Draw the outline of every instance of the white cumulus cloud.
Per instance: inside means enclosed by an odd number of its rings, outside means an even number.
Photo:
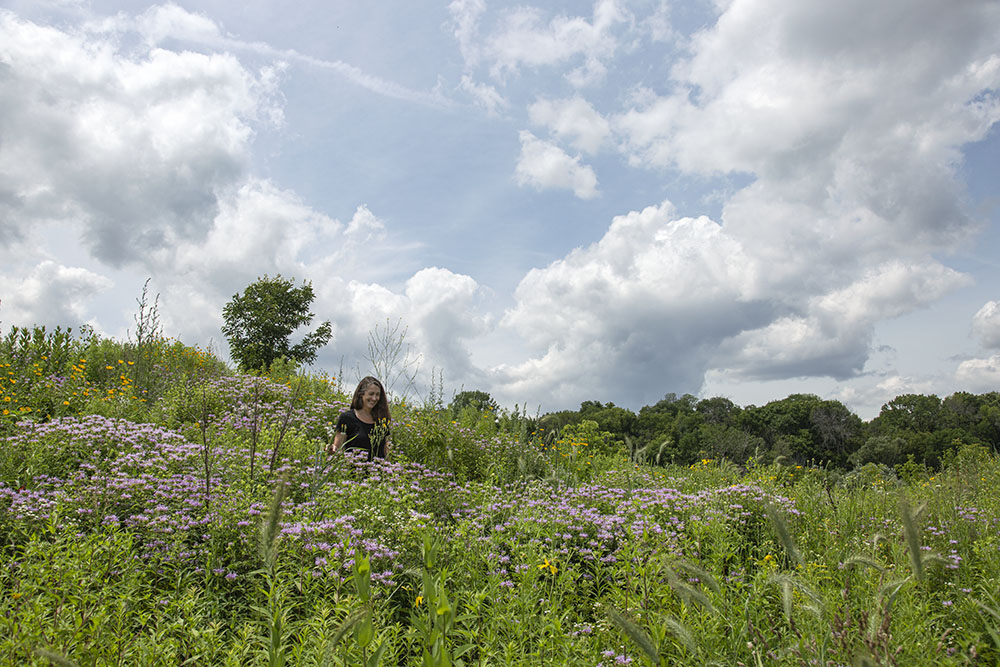
[[[860,374],[869,356],[875,323],[928,305],[955,288],[969,283],[968,277],[933,261],[909,264],[896,261],[875,268],[849,285],[809,299],[800,312],[783,315],[762,328],[743,332],[723,344],[715,364],[738,376],[765,379],[823,375],[843,379]],[[789,303],[784,306],[790,309],[796,304]]]
[[[533,68],[570,64],[575,68],[566,73],[566,80],[576,87],[584,87],[598,82],[604,78],[606,71],[605,61],[611,59],[620,45],[614,29],[630,20],[630,13],[616,0],[597,0],[590,17],[559,15],[549,17],[551,13],[535,7],[523,5],[503,11],[497,26],[485,36],[480,35],[480,21],[484,11],[484,3],[465,0],[457,0],[450,5],[454,25],[453,29],[468,68],[482,61],[488,61],[492,77],[502,80],[526,67]]]
[[[0,302],[0,320],[9,325],[44,325],[50,328],[57,326],[77,327],[92,322],[87,310],[92,299],[112,286],[112,281],[106,277],[81,267],[64,266],[47,259],[37,265],[22,279],[0,275],[0,293],[4,294]]]
[[[82,238],[95,256],[114,266],[140,260],[145,253],[169,247],[176,241],[203,238],[219,210],[217,194],[241,183],[248,166],[252,125],[261,109],[270,103],[270,86],[261,75],[245,70],[233,56],[173,52],[155,49],[142,53],[122,50],[113,35],[101,38],[39,26],[0,12],[0,58],[7,72],[0,80],[0,98],[19,102],[0,106],[0,174],[5,184],[0,199],[0,216],[36,225],[71,218],[81,221]]]
[[[594,108],[591,104],[581,97],[577,96],[569,99],[558,100],[540,99],[527,109],[532,122],[549,128],[554,135],[566,141],[576,149],[591,154],[596,153],[610,136],[610,124]]]
[[[989,301],[976,313],[973,319],[972,329],[974,334],[987,349],[995,349],[1000,348],[1000,302],[994,301]]]
[[[770,306],[745,298],[745,286],[754,282],[756,269],[739,243],[727,235],[719,225],[706,218],[677,218],[670,202],[615,218],[604,238],[590,246],[575,250],[563,259],[528,273],[516,290],[516,305],[505,314],[502,325],[526,338],[533,355],[522,364],[509,364],[496,370],[507,396],[548,396],[563,406],[593,396],[594,388],[633,403],[657,398],[663,387],[699,387],[715,348],[726,338],[768,321]]]
[[[577,197],[584,199],[596,197],[598,193],[596,175],[590,166],[581,163],[580,158],[571,156],[554,144],[539,139],[529,131],[520,131],[521,151],[515,173],[515,179],[518,184],[530,186],[540,190],[553,188],[560,189],[571,189]]]
[[[988,392],[995,392],[1000,385],[1000,355],[993,355],[987,358],[972,359],[961,362],[956,372],[956,378],[965,390],[977,393]]]

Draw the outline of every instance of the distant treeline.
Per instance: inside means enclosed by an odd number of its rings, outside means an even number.
[[[668,394],[661,400],[636,412],[611,404],[585,400],[578,410],[547,413],[539,419],[539,426],[557,437],[563,432],[575,435],[586,431],[599,447],[629,451],[636,459],[652,463],[691,463],[706,458],[724,458],[741,465],[751,458],[766,463],[778,460],[846,469],[872,463],[894,466],[911,460],[935,469],[963,444],[981,444],[995,451],[1000,447],[1000,391],[981,394],[958,392],[942,399],[935,395],[904,394],[885,404],[877,417],[866,423],[837,400],[825,400],[813,394],[796,394],[759,406],[740,407],[725,397],[700,399],[691,395]],[[464,392],[478,396],[480,401],[462,401],[462,395],[456,396],[457,405],[480,404],[484,392]]]

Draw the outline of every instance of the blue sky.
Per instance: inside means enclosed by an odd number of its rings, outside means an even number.
[[[1000,6],[995,2],[768,0],[609,0],[527,4],[464,0],[436,3],[1,1],[0,6],[0,325],[89,325],[107,336],[126,337],[143,283],[149,277],[166,334],[227,354],[220,329],[222,305],[259,276],[279,274],[313,281],[316,317],[333,321],[335,336],[315,367],[354,379],[373,327],[401,321],[425,391],[432,369],[443,374],[445,390],[484,389],[503,403],[551,411],[598,399],[637,409],[669,392],[727,396],[744,406],[806,391],[841,400],[867,419],[898,393],[982,392],[1000,389],[1000,129]]]

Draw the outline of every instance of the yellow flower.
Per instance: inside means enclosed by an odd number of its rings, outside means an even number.
[[[416,607],[421,605],[423,601],[423,597],[424,596],[420,595],[416,598],[414,606]]]
[[[537,566],[541,570],[548,569],[551,574],[556,574],[558,570],[554,564],[555,563],[550,563],[549,559],[545,558],[543,563]]]

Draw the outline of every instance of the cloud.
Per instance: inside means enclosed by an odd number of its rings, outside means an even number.
[[[477,105],[485,110],[491,115],[496,115],[510,107],[509,103],[495,87],[487,84],[477,83],[468,75],[463,75],[461,82],[461,89],[468,93],[473,99]]]
[[[0,169],[7,194],[2,200],[4,218],[22,220],[22,227],[73,218],[83,221],[82,238],[94,255],[111,266],[120,266],[184,240],[203,239],[218,210],[217,195],[241,181],[247,172],[253,121],[271,102],[270,80],[246,70],[231,56],[172,52],[156,49],[138,54],[123,52],[112,38],[94,38],[21,21],[9,13],[0,13],[0,54],[7,73],[0,80],[0,98],[19,101],[0,109],[0,132],[5,138],[0,150]]]
[[[985,392],[995,392],[1000,384],[1000,355],[993,355],[987,358],[964,360],[959,366],[956,372],[956,378],[965,390],[976,393]]]
[[[449,382],[479,384],[483,379],[483,372],[476,368],[468,350],[468,341],[483,334],[491,325],[491,317],[481,309],[481,287],[471,277],[436,267],[420,269],[406,280],[402,290],[396,291],[377,283],[358,280],[326,279],[318,286],[315,310],[318,317],[333,320],[334,340],[329,348],[320,351],[319,362],[327,367],[337,367],[339,356],[354,361],[358,368],[354,372],[364,375],[376,370],[367,366],[370,342],[388,358],[395,357],[395,369],[400,371],[408,359],[411,372],[418,367],[423,371],[415,389],[418,395],[426,391],[426,379],[431,369],[447,370]],[[397,392],[404,390],[401,385],[396,387]]]
[[[1000,349],[1000,302],[994,301],[989,301],[976,313],[973,319],[972,329],[973,333],[986,349]]]
[[[671,19],[671,3],[666,0],[660,0],[650,15],[642,19],[638,24],[642,31],[648,34],[652,42],[672,42],[679,41],[683,36],[674,28]]]
[[[479,21],[485,11],[485,4],[483,0],[453,0],[448,7],[452,17],[451,27],[464,59],[466,68],[473,68],[477,65],[480,56],[479,37]]]
[[[515,293],[516,305],[505,314],[501,325],[525,338],[533,354],[527,361],[496,369],[505,394],[515,396],[545,396],[556,404],[567,405],[599,394],[631,405],[660,396],[664,387],[699,388],[716,347],[726,338],[769,321],[770,305],[744,298],[744,288],[756,270],[739,243],[727,236],[719,225],[706,218],[676,218],[670,202],[615,218],[603,239],[541,269],[532,270],[522,280]]]
[[[579,157],[571,157],[556,145],[539,139],[529,131],[520,131],[521,151],[515,173],[515,181],[522,186],[528,185],[540,190],[549,188],[572,189],[575,195],[582,199],[590,199],[597,196],[597,178],[592,168],[581,163]]]
[[[504,369],[511,384],[552,385],[565,396],[584,394],[586,386],[619,385],[626,376],[634,396],[644,391],[650,367],[666,376],[660,386],[698,388],[707,369],[758,381],[802,376],[857,377],[868,360],[875,323],[927,306],[971,281],[934,257],[978,231],[978,222],[970,218],[956,174],[960,145],[981,139],[999,117],[1000,60],[995,54],[999,10],[982,3],[969,3],[956,12],[935,3],[883,3],[860,32],[852,29],[859,10],[853,3],[735,1],[721,6],[718,23],[692,37],[690,58],[678,62],[663,94],[637,88],[634,106],[608,120],[632,166],[672,169],[695,175],[746,173],[752,182],[727,198],[713,238],[693,236],[687,248],[685,275],[668,274],[648,283],[638,274],[620,282],[646,292],[646,298],[631,300],[601,274],[602,257],[615,234],[615,222],[603,240],[525,278],[517,293],[518,303],[505,320],[540,348],[522,365]],[[687,286],[687,275],[699,275],[710,284],[724,275],[713,269],[719,253],[728,258],[740,280],[713,284],[723,296],[702,300],[714,320],[670,317],[683,309],[684,296],[672,297],[672,285]],[[637,340],[607,327],[632,312],[630,324],[647,339],[665,341],[670,353],[635,354],[635,347],[615,342]],[[532,106],[533,119],[568,140],[575,126],[549,102]],[[674,247],[663,247],[648,230],[645,243],[628,246],[635,262],[652,255],[663,266],[675,266]],[[538,139],[521,132],[523,147]],[[668,230],[680,223],[660,220]]]
[[[218,44],[227,38],[213,20],[203,14],[191,12],[171,2],[165,4],[152,6],[136,18],[136,27],[150,46],[157,46],[170,39],[207,44]]]
[[[295,62],[338,73],[353,84],[382,96],[433,107],[450,108],[455,104],[435,90],[428,92],[418,90],[369,74],[356,66],[340,60],[328,60],[301,53],[294,49],[279,49],[262,42],[249,42],[224,33],[211,19],[203,15],[190,12],[173,3],[153,6],[137,19],[136,26],[150,45],[158,45],[169,39],[215,48],[256,53],[262,56],[282,61]]]
[[[430,363],[440,369],[447,368],[450,376],[456,378],[469,378],[479,375],[465,342],[488,331],[490,320],[489,316],[483,313],[479,304],[480,286],[470,276],[458,274],[442,268],[433,267],[420,270],[406,281],[405,293],[410,305],[405,321],[413,326],[416,341]]]
[[[83,324],[90,323],[92,318],[88,316],[90,300],[112,286],[112,281],[106,277],[83,268],[63,266],[52,261],[43,261],[33,268],[25,278],[19,280],[8,276],[0,276],[0,289],[4,296],[1,303],[0,318],[9,324],[25,326],[42,325],[52,328],[56,326],[68,326],[76,328]]]
[[[820,240],[843,242],[864,256],[902,245],[924,252],[951,246],[974,230],[954,177],[961,144],[979,140],[1000,117],[1000,60],[995,53],[1000,10],[992,3],[966,3],[952,7],[929,1],[893,0],[867,13],[859,3],[773,2],[765,0],[735,0],[726,7],[715,25],[692,36],[691,57],[674,65],[670,92],[642,96],[642,101],[611,120],[633,165],[662,165],[697,174],[750,173],[756,181],[728,202],[723,216],[728,229],[744,238],[760,234],[761,221],[768,221],[767,238],[784,237],[779,252],[800,251],[815,248]],[[804,223],[802,213],[815,223]]]
[[[547,127],[555,136],[569,142],[575,149],[591,154],[595,154],[608,139],[610,135],[609,123],[582,97],[577,96],[572,98],[561,100],[540,99],[528,108],[529,117],[533,123]]]
[[[509,331],[516,331],[529,346],[529,358],[520,364],[506,364],[495,370],[504,396],[549,394],[559,406],[594,397],[594,391],[636,405],[656,399],[666,387],[697,393],[709,371],[736,381],[763,381],[804,376],[846,379],[860,375],[870,355],[875,323],[926,306],[969,281],[968,277],[926,257],[920,262],[889,261],[846,283],[829,278],[825,291],[776,293],[769,289],[770,258],[707,218],[677,218],[670,203],[615,218],[605,236],[593,245],[575,250],[563,259],[528,273],[515,292],[516,305],[507,312],[501,324]]]
[[[591,85],[603,79],[606,72],[605,61],[613,56],[619,44],[614,34],[615,27],[630,20],[630,14],[615,0],[597,0],[590,20],[582,17],[561,15],[550,18],[540,9],[523,5],[503,12],[495,29],[485,37],[480,35],[479,24],[485,9],[483,3],[457,0],[449,6],[453,19],[453,29],[468,70],[485,60],[489,63],[491,76],[501,80],[518,73],[524,67],[534,68],[572,63],[580,63],[564,76],[576,88]]]
[[[928,305],[950,291],[970,282],[968,277],[929,259],[923,263],[909,264],[893,261],[873,269],[849,285],[809,299],[801,314],[786,314],[759,329],[745,331],[723,343],[713,365],[727,369],[735,376],[763,380],[801,376],[828,376],[843,380],[860,374],[869,356],[875,323]]]

